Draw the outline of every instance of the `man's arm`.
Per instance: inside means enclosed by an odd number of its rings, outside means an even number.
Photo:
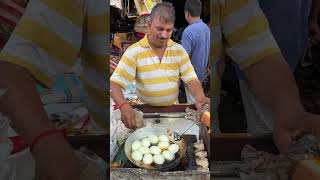
[[[42,132],[53,127],[49,120],[47,115],[43,108],[35,86],[35,81],[27,71],[22,68],[12,64],[4,62],[0,62],[0,88],[7,90],[5,95],[0,99],[0,110],[12,121],[12,125],[17,132],[23,137],[28,144],[30,144],[32,140]],[[53,134],[39,141],[34,147],[33,155],[36,161],[37,168],[37,175],[43,176],[43,178],[56,178],[60,179],[64,178],[73,179],[78,179],[78,177],[74,177],[74,175],[79,175],[75,167],[78,167],[71,147],[70,146],[61,134]],[[63,161],[63,165],[59,167],[52,163],[59,160]]]
[[[121,106],[120,108],[119,106],[121,113],[121,117],[124,124],[129,128],[134,128],[135,126],[135,114],[130,104],[128,104],[122,92],[121,87],[120,85],[114,82],[110,81],[110,83],[111,95],[116,104]]]
[[[111,77],[110,76],[110,81],[111,95],[117,105],[120,106],[119,108],[121,112],[121,117],[123,122],[126,126],[128,128],[135,128],[135,115],[134,111],[130,105],[127,102],[122,92],[121,88],[125,88],[134,81],[136,74],[136,62],[132,54],[136,53],[135,52],[134,48],[129,47],[124,53],[121,58],[118,64]]]
[[[291,143],[291,135],[296,130],[308,131],[311,132],[316,128],[320,129],[320,120],[319,116],[307,114],[302,106],[299,96],[298,90],[293,76],[288,65],[280,53],[275,55],[267,56],[262,60],[244,70],[246,76],[259,99],[267,105],[268,105],[273,113],[274,121],[274,141],[281,152],[285,153],[288,151]]]
[[[210,103],[210,99],[205,97],[201,82],[198,79],[190,60],[187,50],[183,48],[183,53],[180,64],[180,72],[182,81],[186,84],[189,90],[194,97],[196,101],[195,104],[198,110],[199,109],[200,109],[202,105],[203,105],[206,103]]]
[[[18,133],[22,135],[27,143],[30,144],[33,139],[42,132],[53,127],[49,120],[47,115],[43,108],[38,94],[35,86],[35,82],[31,75],[27,71],[22,68],[12,64],[4,62],[0,62],[0,87],[7,90],[5,97],[1,101],[1,110],[5,110],[5,115],[9,117]]]
[[[132,56],[133,50],[129,47],[124,53],[121,58],[112,75],[110,78],[110,82],[111,96],[114,100],[117,105],[118,105],[121,112],[121,117],[122,121],[128,129],[129,128],[135,128],[135,113],[133,109],[130,104],[128,104],[122,92],[122,88],[126,88],[128,85],[134,81],[136,73],[136,63]]]
[[[195,106],[196,104],[197,109],[200,109],[201,106],[206,103],[209,103],[209,99],[205,97],[203,89],[201,84],[199,80],[197,79],[193,79],[195,80],[192,80],[186,84],[192,95],[195,97],[196,102]]]
[[[126,100],[122,92],[121,87],[121,86],[114,82],[110,81],[111,96],[117,105],[118,105],[122,104],[126,102]]]
[[[269,29],[268,21],[259,6],[259,1],[247,1],[241,3],[237,9],[231,8],[235,5],[233,1],[226,1],[225,5],[222,10],[223,14],[228,14],[227,18],[222,19],[222,23],[224,36],[227,46],[227,51],[230,56],[240,67],[245,73],[250,85],[253,89],[260,100],[269,107],[272,113],[274,121],[274,126],[273,131],[274,141],[280,152],[284,153],[288,151],[291,143],[291,133],[296,130],[303,129],[308,130],[307,126],[309,126],[311,121],[315,123],[315,119],[307,117],[300,101],[298,91],[292,74],[287,63],[280,54],[280,50]],[[251,7],[249,9],[239,7]],[[244,16],[239,16],[240,12]]]

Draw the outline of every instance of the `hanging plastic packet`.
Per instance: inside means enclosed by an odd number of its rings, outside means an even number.
[[[137,18],[139,15],[138,10],[136,9],[139,9],[135,6],[135,2],[134,2],[131,0],[126,0],[125,3],[126,3],[127,11],[127,17],[130,18]]]
[[[159,2],[160,2],[162,1],[150,0],[134,0],[135,4],[139,14],[139,16],[147,15],[151,13],[151,11],[155,5]]]

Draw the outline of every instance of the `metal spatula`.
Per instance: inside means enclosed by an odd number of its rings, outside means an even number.
[[[152,113],[148,114],[146,112],[143,116],[143,118],[185,118],[185,113],[183,113],[178,115],[174,114],[176,115],[163,115],[156,113]]]

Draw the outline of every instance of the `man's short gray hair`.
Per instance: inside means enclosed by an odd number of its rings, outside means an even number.
[[[166,21],[168,23],[174,23],[175,21],[175,10],[172,4],[168,2],[164,2],[157,4],[152,10],[150,14],[150,19],[151,23],[156,17],[162,18],[161,19]]]

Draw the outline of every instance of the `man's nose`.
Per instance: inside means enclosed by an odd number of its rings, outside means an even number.
[[[161,38],[163,38],[167,39],[169,35],[170,34],[166,31],[162,31],[161,34]]]

